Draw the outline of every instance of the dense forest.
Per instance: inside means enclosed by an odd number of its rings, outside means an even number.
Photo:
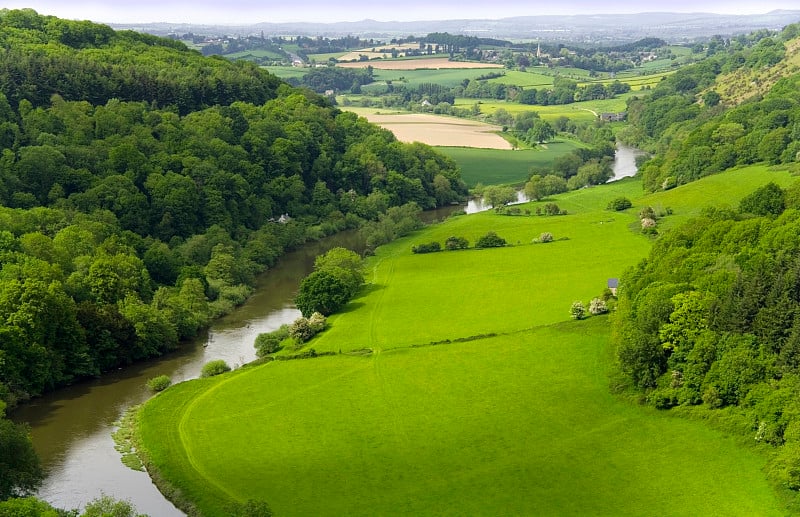
[[[670,188],[735,166],[763,162],[782,164],[795,162],[800,151],[800,75],[783,75],[781,70],[770,74],[772,67],[780,64],[786,55],[787,45],[796,49],[800,25],[790,25],[778,35],[760,32],[747,37],[723,41],[710,48],[711,55],[703,61],[683,68],[660,83],[649,96],[630,98],[628,105],[628,118],[632,125],[620,135],[624,140],[652,151],[656,157],[641,168],[645,188],[651,191]],[[737,71],[755,74],[746,86],[775,79],[766,93],[754,93],[741,103],[735,97],[735,89],[729,85]]]
[[[742,200],[738,211],[714,209],[657,239],[648,259],[622,278],[615,333],[621,370],[631,384],[647,390],[647,402],[658,408],[683,407],[709,411],[755,437],[756,441],[775,446],[768,473],[779,485],[800,491],[800,294],[800,182],[785,191],[771,182]]]
[[[103,25],[62,20],[28,11],[2,10],[0,20],[0,397],[10,404],[123,364],[170,351],[209,321],[246,299],[256,274],[266,269],[288,248],[314,238],[379,219],[391,207],[410,203],[427,209],[460,199],[466,192],[454,162],[424,145],[398,143],[391,133],[332,106],[311,91],[294,89],[253,65],[204,57],[174,41],[128,32],[116,32]]]

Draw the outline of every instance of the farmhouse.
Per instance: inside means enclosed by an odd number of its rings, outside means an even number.
[[[613,296],[617,295],[618,284],[619,282],[618,278],[609,278],[607,282],[607,287],[611,292]]]
[[[627,112],[619,112],[617,113],[601,113],[599,118],[603,121],[608,122],[612,122],[625,121],[627,117]]]

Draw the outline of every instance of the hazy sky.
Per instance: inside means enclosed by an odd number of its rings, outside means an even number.
[[[618,0],[601,1],[593,0],[558,0],[554,1],[518,0],[502,0],[494,2],[483,0],[403,0],[399,1],[363,0],[167,0],[5,0],[0,3],[0,7],[11,8],[31,7],[41,13],[69,19],[88,19],[100,22],[155,22],[153,21],[227,24],[298,21],[330,22],[339,21],[356,21],[368,18],[384,21],[402,21],[483,18],[495,19],[512,16],[558,14],[636,13],[645,11],[704,12],[743,14],[763,13],[776,9],[798,9],[798,0],[675,0],[662,3]]]

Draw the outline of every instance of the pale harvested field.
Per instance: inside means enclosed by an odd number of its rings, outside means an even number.
[[[432,58],[397,60],[375,60],[367,61],[338,63],[337,66],[348,68],[364,68],[371,66],[376,69],[387,70],[405,70],[428,69],[469,69],[492,68],[504,68],[503,65],[487,63],[450,61],[446,56],[441,58]]]
[[[500,127],[473,121],[427,114],[381,114],[359,113],[371,122],[391,131],[402,142],[419,142],[434,146],[450,146],[497,149],[512,149],[511,144],[494,132],[501,131]]]

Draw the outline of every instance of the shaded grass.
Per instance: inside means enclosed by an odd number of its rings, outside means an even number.
[[[776,515],[782,514],[759,470],[764,459],[702,424],[627,404],[607,393],[605,373],[609,367],[607,319],[596,317],[585,322],[571,322],[521,333],[458,344],[388,352],[367,357],[334,356],[307,361],[274,363],[239,372],[212,384],[192,381],[168,390],[147,404],[142,414],[144,442],[165,457],[188,457],[174,473],[205,515],[224,515],[228,500],[266,499],[277,515]],[[190,394],[193,404],[182,404]]]

